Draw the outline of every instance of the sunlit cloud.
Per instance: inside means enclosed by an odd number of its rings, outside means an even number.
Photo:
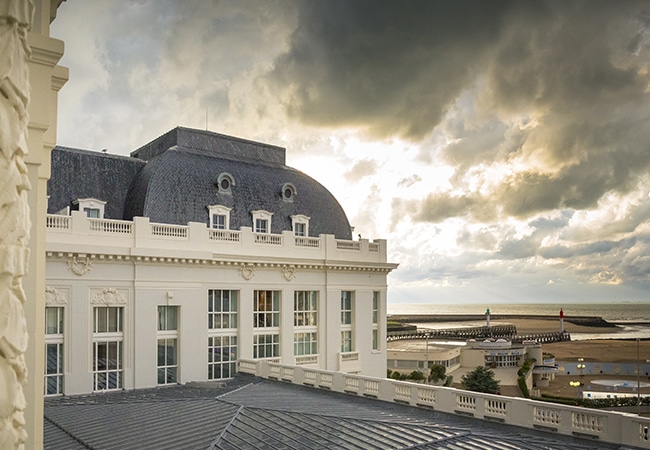
[[[646,300],[650,284],[650,24],[646,1],[580,1],[492,2],[461,0],[449,3],[414,0],[407,7],[392,1],[227,1],[97,0],[90,3],[63,2],[51,33],[67,42],[63,65],[70,67],[70,80],[60,93],[59,144],[125,154],[178,125],[206,129],[287,147],[287,163],[318,180],[334,194],[363,238],[388,238],[390,260],[401,265],[390,277],[390,301],[523,301],[579,298],[585,294],[604,300],[615,295]]]

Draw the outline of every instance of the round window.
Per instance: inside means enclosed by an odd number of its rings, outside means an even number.
[[[284,196],[287,200],[288,199],[292,198],[293,193],[291,189],[290,188],[286,188],[284,191]]]
[[[224,177],[220,182],[220,187],[222,190],[226,190],[230,189],[230,180],[226,177]]]

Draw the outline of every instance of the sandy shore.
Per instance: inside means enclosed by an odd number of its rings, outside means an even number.
[[[553,332],[560,331],[560,326],[559,321],[555,320],[533,319],[525,319],[514,319],[491,321],[491,325],[512,325],[516,326],[518,334],[523,335],[529,334]],[[565,331],[572,333],[616,333],[621,328],[584,326],[565,322],[564,327]]]
[[[607,339],[605,340],[586,340],[552,343],[543,345],[544,352],[555,354],[556,360],[569,361],[577,361],[579,357],[586,360],[584,361],[622,363],[626,362],[631,363],[637,361],[637,343],[633,340],[625,340]],[[559,331],[559,322],[550,320],[530,319],[514,319],[512,320],[491,322],[495,324],[511,324],[516,326],[519,335]],[[596,327],[582,326],[565,322],[565,330],[571,333],[602,333],[615,334],[621,328]],[[641,340],[639,344],[639,358],[643,363],[650,358],[650,341]]]

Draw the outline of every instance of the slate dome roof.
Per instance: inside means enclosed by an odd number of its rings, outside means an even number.
[[[178,127],[132,153],[141,158],[115,158],[124,166],[124,159],[133,161],[127,175],[120,168],[119,185],[109,189],[98,189],[96,183],[98,174],[84,173],[95,168],[94,158],[106,158],[104,154],[57,147],[57,158],[53,158],[52,179],[49,185],[52,206],[50,212],[60,210],[62,204],[69,204],[78,198],[93,197],[107,202],[107,218],[130,220],[137,216],[148,217],[152,222],[185,225],[189,222],[209,223],[209,206],[220,205],[230,208],[230,229],[236,230],[253,225],[252,211],[263,210],[272,213],[270,233],[277,233],[292,229],[292,214],[309,216],[309,235],[330,234],[340,239],[351,239],[351,228],[346,215],[339,203],[325,187],[305,174],[284,164],[284,149],[215,133]],[[64,166],[75,160],[75,171],[85,175],[75,179]],[[124,205],[109,211],[122,212],[118,217],[108,215],[109,205],[117,202]],[[220,189],[218,183],[225,175],[231,183],[228,190]],[[107,169],[104,162],[102,176],[106,177]],[[288,187],[290,198],[282,193]],[[73,190],[69,183],[77,184]],[[66,181],[59,180],[65,174]],[[78,159],[88,159],[87,163]]]

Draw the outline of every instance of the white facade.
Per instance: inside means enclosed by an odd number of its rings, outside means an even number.
[[[238,231],[211,229],[195,222],[184,226],[150,223],[148,218],[136,217],[133,222],[91,218],[74,210],[71,216],[51,215],[47,217],[47,241],[46,299],[49,317],[63,319],[62,334],[57,326],[46,331],[46,351],[51,374],[46,376],[46,393],[81,394],[100,390],[145,388],[172,382],[205,381],[233,376],[237,359],[267,358],[281,363],[381,377],[386,374],[386,274],[397,266],[386,262],[386,241],[342,241],[325,234],[317,238],[296,236],[293,231],[261,235],[246,227]],[[351,310],[342,314],[342,297],[351,297]],[[171,327],[164,319],[171,313]],[[304,298],[317,299],[305,304]]]

